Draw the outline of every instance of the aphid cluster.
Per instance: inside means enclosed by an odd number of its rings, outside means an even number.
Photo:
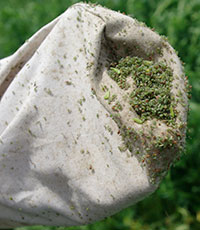
[[[109,72],[109,76],[118,84],[120,88],[125,90],[130,87],[130,83],[127,82],[127,78],[131,77],[133,81],[133,89],[129,96],[129,103],[131,107],[139,116],[141,121],[144,121],[150,118],[156,118],[160,120],[173,121],[177,117],[176,112],[171,91],[172,84],[173,78],[173,73],[171,69],[165,63],[161,62],[154,63],[153,61],[144,60],[143,58],[135,57],[131,57],[122,58],[118,63],[111,64]]]
[[[179,136],[180,130],[181,118],[177,108],[179,95],[172,92],[172,84],[177,76],[173,76],[173,70],[163,62],[155,62],[138,57],[133,57],[127,56],[114,63],[111,63],[108,72],[109,77],[114,80],[117,84],[124,92],[123,97],[116,95],[117,102],[113,103],[112,96],[112,89],[104,88],[104,99],[108,104],[112,103],[111,108],[114,113],[113,118],[118,125],[119,129],[118,133],[122,138],[123,144],[117,147],[122,152],[129,150],[130,155],[135,154],[143,166],[147,166],[152,183],[153,183],[163,177],[175,158],[183,149],[184,141],[184,132]],[[122,124],[121,119],[124,104],[126,104],[133,113],[132,121],[142,126],[139,131],[133,127]],[[167,125],[168,129],[160,133],[158,127],[164,123]],[[151,120],[152,122],[150,127],[148,122],[144,121]],[[158,129],[157,133],[153,130]]]

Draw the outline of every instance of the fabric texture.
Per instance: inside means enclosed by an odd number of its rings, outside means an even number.
[[[41,29],[11,56],[0,60],[0,92],[1,96],[0,111],[0,228],[9,228],[18,226],[35,225],[67,226],[88,224],[111,215],[141,200],[156,190],[162,177],[152,183],[148,165],[142,164],[141,157],[137,156],[134,147],[132,153],[128,150],[123,152],[118,148],[124,141],[119,132],[119,125],[111,116],[111,111],[104,99],[104,93],[101,89],[103,84],[109,86],[112,81],[109,77],[107,72],[110,61],[111,63],[110,52],[120,56],[132,55],[144,57],[152,51],[162,47],[163,56],[154,54],[153,59],[157,61],[165,59],[177,77],[173,85],[178,84],[184,95],[185,88],[181,64],[172,47],[166,42],[167,48],[163,46],[163,38],[136,20],[122,14],[97,6],[85,4],[76,4],[56,19]],[[139,136],[140,130],[148,130],[152,121],[148,121],[144,124],[137,124],[128,120],[128,113],[125,109],[121,117],[121,123],[134,127]],[[181,105],[177,105],[183,122],[186,122],[186,109]],[[161,122],[160,128],[155,132],[165,132],[167,128],[165,124]],[[155,162],[154,167],[163,166],[163,162],[160,160]],[[115,85],[114,90],[120,94],[120,90]],[[132,145],[136,146],[137,140]],[[184,100],[188,102],[185,95]],[[174,93],[178,89],[174,88]],[[174,62],[169,61],[173,58]]]

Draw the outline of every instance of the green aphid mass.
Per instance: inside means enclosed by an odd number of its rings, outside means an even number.
[[[166,121],[168,123],[175,121],[177,115],[175,109],[174,100],[171,91],[173,78],[173,74],[172,69],[162,62],[155,62],[151,61],[138,57],[129,57],[122,58],[116,63],[112,63],[108,72],[109,76],[117,83],[120,88],[126,90],[131,87],[132,91],[129,94],[129,100],[130,108],[134,110],[143,122],[144,121],[153,118]],[[130,76],[132,79],[132,87],[130,81],[126,81]]]

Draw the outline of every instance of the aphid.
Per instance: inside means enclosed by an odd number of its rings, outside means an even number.
[[[114,71],[118,74],[122,73],[121,72],[119,69],[111,67],[110,69]]]
[[[72,82],[70,81],[65,81],[66,85],[72,85]]]
[[[139,124],[143,124],[144,122],[144,121],[138,118],[133,118],[134,122],[138,123]]]
[[[172,104],[170,107],[170,114],[173,119],[175,115],[174,112]]]
[[[110,97],[110,93],[111,92],[107,91],[104,97],[105,100],[108,100]]]

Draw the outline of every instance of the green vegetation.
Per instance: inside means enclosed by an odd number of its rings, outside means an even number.
[[[110,218],[88,226],[67,228],[47,227],[38,226],[21,228],[21,230],[53,230],[57,229],[64,230],[146,230],[196,230],[200,229],[200,201],[199,197],[200,191],[200,156],[199,152],[200,148],[200,66],[200,57],[199,53],[200,47],[200,0],[137,0],[99,0],[97,2],[111,9],[123,12],[144,22],[149,26],[153,28],[161,34],[167,36],[171,45],[178,51],[181,60],[185,62],[185,71],[192,86],[192,98],[190,104],[190,108],[189,125],[186,152],[177,163],[170,171],[156,192],[149,197],[134,206],[124,210]],[[71,5],[80,1],[74,0],[0,0],[0,58],[10,55],[27,39],[42,26],[50,21],[63,12]],[[109,99],[116,100],[112,95],[106,95]],[[171,116],[175,112],[171,109]]]

